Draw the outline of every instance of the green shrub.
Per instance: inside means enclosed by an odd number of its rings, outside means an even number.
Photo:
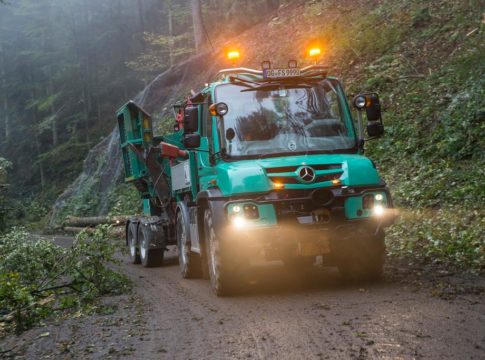
[[[62,248],[56,245],[49,239],[39,237],[28,233],[24,228],[14,228],[11,232],[0,237],[0,314],[4,314],[0,321],[8,324],[12,324],[16,331],[22,331],[44,317],[54,314],[56,310],[63,310],[88,304],[105,294],[117,294],[129,290],[129,281],[125,276],[113,270],[109,265],[118,264],[115,254],[118,248],[108,235],[109,226],[100,226],[91,234],[83,232],[78,235],[70,248]]]

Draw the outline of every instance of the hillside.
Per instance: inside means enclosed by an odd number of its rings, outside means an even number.
[[[459,266],[483,267],[485,259],[484,209],[485,189],[483,185],[485,142],[482,134],[485,129],[485,52],[483,6],[480,2],[430,1],[425,6],[417,2],[369,1],[356,3],[351,1],[303,2],[281,7],[274,15],[230,41],[219,39],[215,42],[215,49],[228,44],[237,45],[242,50],[244,66],[258,67],[260,62],[267,59],[282,65],[291,58],[305,64],[304,49],[309,40],[318,39],[324,44],[324,62],[332,68],[332,73],[342,78],[349,94],[365,91],[378,91],[382,97],[386,135],[382,140],[367,142],[367,153],[378,165],[393,192],[396,204],[401,210],[401,221],[391,229],[388,239],[390,254],[411,255],[434,261],[448,260]],[[173,102],[205,79],[219,67],[227,66],[222,57],[209,53],[160,75],[138,99],[154,113],[161,129],[171,122],[170,107]],[[116,213],[132,207],[137,195],[124,185],[113,194]],[[83,204],[86,199],[80,198],[73,203]],[[131,199],[132,204],[126,205],[126,198]],[[84,208],[83,215],[90,212]]]

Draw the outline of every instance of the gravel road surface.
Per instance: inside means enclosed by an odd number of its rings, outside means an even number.
[[[378,283],[353,285],[344,283],[335,269],[319,267],[305,273],[293,273],[277,262],[258,265],[253,268],[247,285],[238,296],[219,298],[214,295],[207,280],[186,280],[181,278],[177,262],[176,249],[172,249],[167,255],[167,262],[163,267],[149,269],[123,261],[121,268],[134,282],[135,286],[132,294],[105,299],[94,314],[58,320],[30,330],[18,337],[12,335],[0,342],[0,348],[14,350],[2,355],[21,359],[274,359],[485,359],[485,277],[465,275],[437,268],[419,269],[411,264],[387,266],[384,279]],[[69,238],[57,238],[58,243],[69,242]]]

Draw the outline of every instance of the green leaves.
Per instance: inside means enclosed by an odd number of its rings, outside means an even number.
[[[62,248],[54,244],[51,239],[36,236],[28,233],[25,229],[17,228],[0,238],[0,313],[7,314],[0,318],[0,322],[13,325],[17,331],[22,331],[44,317],[53,315],[56,311],[55,304],[59,304],[59,309],[63,310],[82,306],[96,300],[101,295],[119,293],[129,290],[129,280],[123,275],[118,273],[107,265],[119,263],[114,254],[118,248],[108,236],[108,226],[102,226],[97,228],[93,234],[81,233],[70,248]]]

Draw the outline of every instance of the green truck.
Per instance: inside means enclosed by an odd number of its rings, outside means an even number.
[[[275,69],[270,62],[263,62],[261,70],[234,67],[220,71],[214,81],[174,106],[174,131],[160,136],[154,136],[151,115],[131,100],[117,112],[126,181],[134,184],[140,192],[144,215],[131,217],[126,225],[126,241],[132,263],[141,263],[147,267],[161,265],[168,245],[178,246],[180,270],[184,278],[206,277],[210,279],[213,290],[219,296],[232,293],[241,286],[248,268],[255,259],[279,260],[293,272],[313,266],[317,257],[321,256],[322,265],[337,266],[342,276],[351,279],[370,279],[380,277],[385,257],[384,228],[393,223],[395,216],[390,192],[379,175],[374,162],[363,155],[365,141],[381,136],[384,131],[379,100],[375,92],[356,95],[350,105],[338,79],[327,74],[327,68],[317,64],[298,69],[296,61],[290,61],[287,68]],[[356,109],[354,121],[351,106]]]

